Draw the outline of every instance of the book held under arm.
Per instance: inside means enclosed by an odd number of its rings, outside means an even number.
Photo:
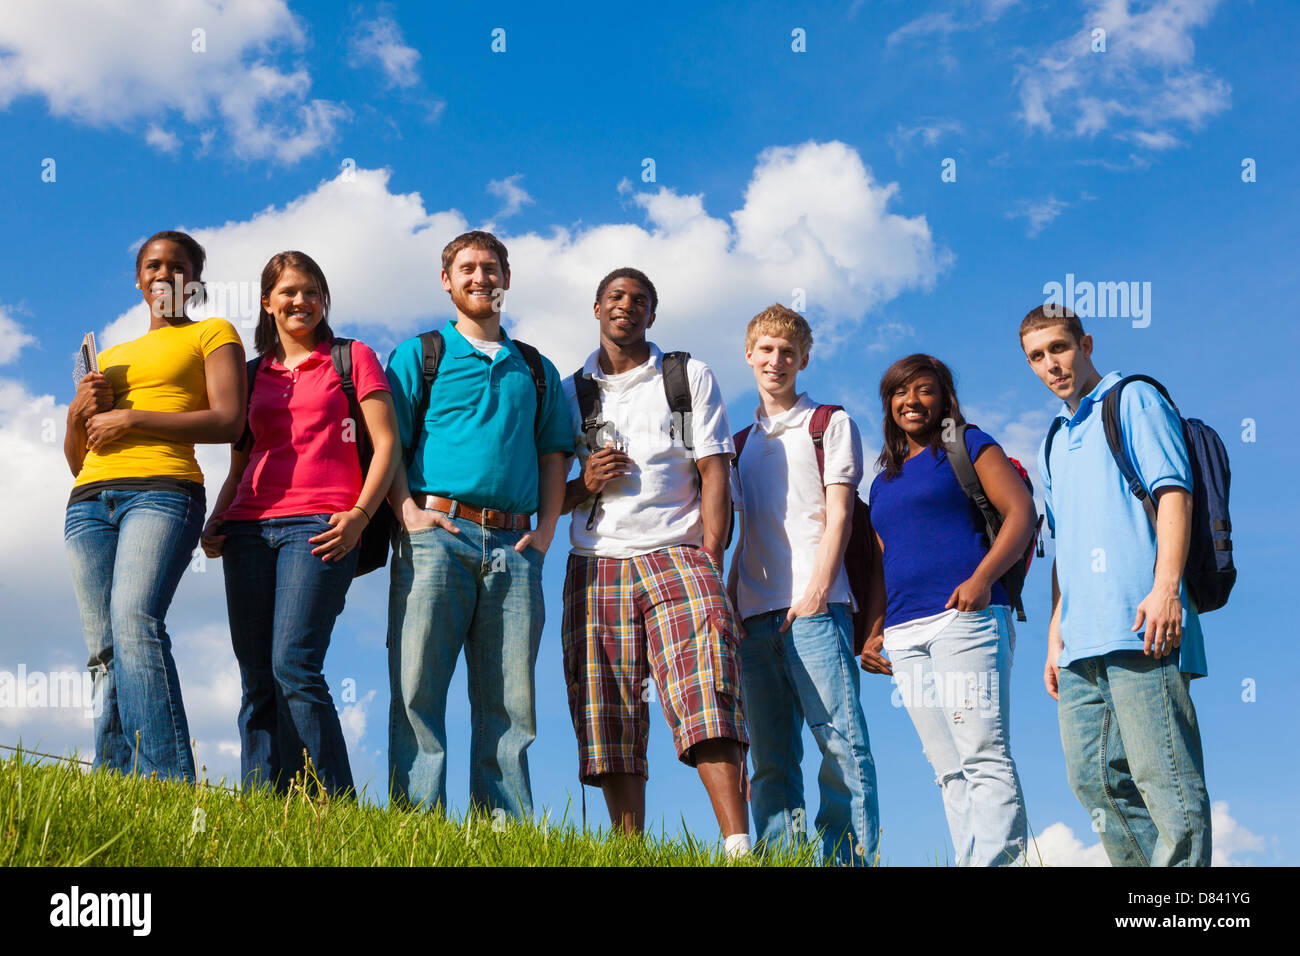
[[[87,332],[84,337],[79,349],[77,360],[74,366],[74,384],[79,385],[84,376],[90,372],[98,372],[98,356],[94,332]]]

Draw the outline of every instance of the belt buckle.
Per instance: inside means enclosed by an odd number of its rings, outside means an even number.
[[[482,519],[482,523],[486,525],[495,523],[494,515],[498,515],[501,513],[486,508],[481,511]]]
[[[460,505],[459,501],[453,500],[450,508],[448,512],[449,517],[453,519],[458,516]]]

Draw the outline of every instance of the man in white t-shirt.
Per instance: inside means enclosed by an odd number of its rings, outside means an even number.
[[[754,770],[751,803],[760,847],[805,840],[806,827],[801,769],[803,724],[806,720],[822,753],[819,811],[815,822],[827,861],[856,866],[876,862],[879,830],[875,769],[859,695],[859,675],[852,644],[854,599],[843,564],[850,535],[856,489],[864,474],[860,436],[849,415],[835,405],[820,407],[796,389],[797,374],[807,366],[813,335],[803,316],[776,303],[752,319],[746,330],[746,359],[753,369],[761,400],[752,425],[737,436],[737,466],[731,477],[739,531],[727,589],[744,623],[741,664]],[[819,463],[812,430],[822,430],[823,465]]]
[[[600,329],[600,346],[564,385],[580,465],[579,475],[567,483],[564,510],[573,513],[562,626],[565,676],[579,750],[581,782],[601,786],[613,824],[629,834],[644,828],[650,700],[660,700],[681,761],[698,769],[732,857],[749,851],[744,749],[747,745],[739,681],[739,633],[720,576],[730,513],[728,482],[733,445],[719,387],[708,366],[681,353],[664,354],[645,337],[655,318],[657,294],[651,280],[638,270],[623,267],[607,275],[598,285],[594,310]]]

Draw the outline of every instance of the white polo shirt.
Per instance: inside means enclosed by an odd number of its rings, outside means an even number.
[[[841,409],[831,414],[824,436],[824,482],[819,479],[815,448],[808,428],[817,405],[804,392],[788,411],[769,419],[761,417],[761,406],[732,476],[732,497],[744,529],[743,552],[739,555],[738,610],[743,618],[790,607],[802,597],[811,577],[826,524],[825,485],[847,484],[856,489],[864,474],[860,434],[848,414]],[[828,603],[847,603],[857,609],[842,565],[827,596]]]
[[[648,362],[623,374],[605,375],[598,365],[599,350],[588,357],[581,373],[595,382],[600,392],[602,420],[608,424],[602,432],[633,460],[632,473],[607,483],[593,514],[594,495],[573,510],[570,534],[573,554],[614,558],[627,558],[678,545],[703,546],[703,528],[697,459],[735,452],[719,386],[707,365],[691,357],[686,364],[692,401],[693,451],[686,448],[670,410],[663,383],[661,350],[651,342]],[[563,383],[580,467],[589,455],[573,378],[567,375]]]

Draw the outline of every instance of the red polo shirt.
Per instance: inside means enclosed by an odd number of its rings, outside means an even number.
[[[258,367],[249,408],[249,422],[254,438],[250,458],[234,500],[224,516],[226,520],[251,520],[345,511],[355,506],[364,482],[356,442],[365,422],[350,423],[347,399],[330,357],[330,342],[322,342],[301,364],[290,370],[270,355],[264,357]],[[391,391],[381,364],[372,349],[355,339],[351,345],[353,381],[359,401],[378,391]]]

